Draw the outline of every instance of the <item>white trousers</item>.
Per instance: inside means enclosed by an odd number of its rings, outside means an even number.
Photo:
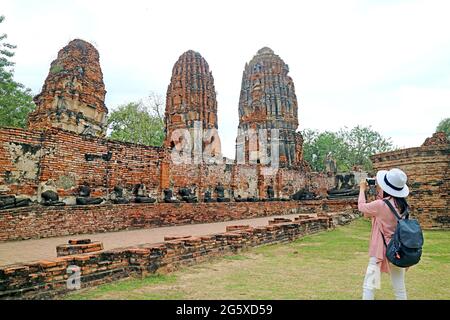
[[[376,257],[370,257],[369,262],[366,273],[363,286],[363,300],[374,300],[375,296],[375,289],[380,289],[380,284],[381,276],[380,265],[376,263]],[[396,266],[390,263],[390,272],[391,280],[396,300],[406,300],[407,298],[405,284],[405,269]]]

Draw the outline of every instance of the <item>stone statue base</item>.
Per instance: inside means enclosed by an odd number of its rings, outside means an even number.
[[[80,197],[77,197],[76,200],[76,204],[79,205],[92,205],[101,204],[103,201],[103,199],[99,198]]]
[[[184,197],[183,196],[182,201],[189,203],[196,203],[198,202],[197,197]]]
[[[23,207],[27,206],[31,203],[31,199],[18,199],[14,196],[7,195],[5,196],[0,196],[0,210],[5,209],[7,209],[19,207]]]
[[[266,202],[275,201],[280,201],[279,198],[265,198],[260,201]]]
[[[353,198],[358,197],[359,193],[359,190],[355,189],[349,189],[351,190],[346,189],[344,190],[329,190],[328,193],[328,199],[350,198]]]
[[[48,202],[43,202],[42,205],[47,206],[65,206],[66,204],[64,202],[60,201],[46,201]]]
[[[316,194],[305,189],[302,189],[300,190],[291,196],[292,200],[313,200],[316,198]]]
[[[115,204],[128,204],[130,201],[128,199],[122,198],[115,198],[117,199],[113,199],[112,202]]]
[[[156,202],[156,199],[148,197],[136,197],[135,200],[136,203],[152,203]]]
[[[164,199],[163,201],[166,203],[179,203],[182,202],[176,199]]]

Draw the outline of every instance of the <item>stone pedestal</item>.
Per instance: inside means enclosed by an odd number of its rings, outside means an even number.
[[[56,247],[57,255],[59,257],[64,256],[81,254],[95,252],[103,250],[103,246],[102,242],[96,241],[93,242],[89,239],[82,239],[78,240],[69,240],[67,244],[61,244]]]

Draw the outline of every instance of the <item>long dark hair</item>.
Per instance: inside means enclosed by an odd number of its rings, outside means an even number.
[[[396,205],[400,210],[400,214],[404,214],[409,207],[409,206],[406,200],[406,198],[402,198],[393,196],[388,193],[384,191],[383,192],[383,198],[390,197],[392,197],[393,198]]]

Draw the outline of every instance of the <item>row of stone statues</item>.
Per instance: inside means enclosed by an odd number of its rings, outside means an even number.
[[[132,193],[133,197],[126,197],[124,193],[124,189],[119,186],[115,186],[113,190],[110,195],[110,201],[115,204],[127,204],[131,202],[140,203],[152,203],[156,202],[156,199],[149,196],[149,195],[144,184],[136,184],[133,188]],[[90,197],[90,190],[87,186],[83,186],[83,193],[80,193],[80,197],[77,197],[76,201],[78,205],[93,204],[99,204],[105,200],[101,198],[94,198]]]
[[[76,205],[97,205],[107,201],[114,204],[143,203],[155,203],[157,200],[149,195],[144,184],[136,184],[131,191],[131,196],[126,195],[123,188],[119,186],[115,186],[109,196],[109,200],[101,197],[95,197],[91,195],[91,188],[85,183],[78,188],[78,194],[75,199]],[[258,198],[253,196],[243,197],[241,195],[235,196],[233,191],[230,192],[230,197],[225,196],[225,187],[219,183],[213,190],[207,190],[204,192],[202,202],[210,203],[215,202],[229,202],[233,200],[237,202],[279,201],[300,200],[306,200],[317,199],[316,194],[308,191],[307,189],[303,189],[297,192],[288,198],[276,198],[273,186],[267,186],[265,198]],[[200,202],[196,194],[196,186],[190,188],[184,187],[179,189],[176,196],[171,188],[163,190],[163,197],[162,202],[169,203],[178,203],[182,202],[191,203],[196,203]],[[11,195],[0,195],[0,210],[26,206],[33,202],[29,199],[19,199]],[[65,206],[65,202],[61,201],[57,192],[52,190],[47,190],[41,193],[41,204],[45,206]]]
[[[13,195],[0,195],[0,210],[4,209],[8,209],[27,206],[31,203],[31,200],[26,198],[22,199],[18,198]]]
[[[312,200],[321,198],[315,193],[310,191],[307,187],[299,190],[293,194],[288,198],[276,198],[274,189],[272,185],[267,186],[265,193],[265,197],[258,198],[253,196],[247,197],[235,196],[233,191],[229,192],[230,196],[225,196],[225,188],[220,182],[213,190],[209,189],[205,191],[201,200],[196,195],[196,186],[179,188],[177,196],[172,189],[164,189],[162,202],[169,203],[177,203],[181,202],[192,203],[196,203],[200,201],[209,203],[214,202],[231,202],[229,201],[242,202],[273,201],[300,200]],[[107,199],[91,196],[91,189],[86,182],[78,188],[78,194],[75,199],[76,205],[93,205],[100,204],[106,201],[116,204],[127,204],[131,202],[138,203],[155,203],[157,200],[149,195],[144,184],[136,184],[132,189],[131,196],[126,195],[122,186],[115,186]],[[339,174],[335,175],[335,187],[327,191],[329,199],[350,198],[358,197],[358,191],[355,176],[352,172],[348,174]],[[13,195],[0,195],[0,210],[26,206],[32,203],[31,199],[22,198],[18,198]],[[47,206],[65,206],[64,202],[60,200],[57,192],[52,190],[45,190],[41,195],[41,204]]]

